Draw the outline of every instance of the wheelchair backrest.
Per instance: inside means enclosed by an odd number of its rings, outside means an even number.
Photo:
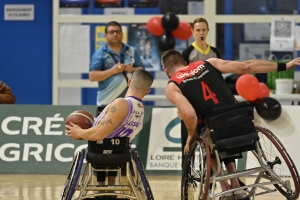
[[[88,141],[88,151],[91,152],[99,154],[118,154],[120,153],[129,152],[130,148],[130,138],[128,137],[117,137],[115,138],[106,138],[101,141]]]
[[[212,109],[207,112],[209,114],[204,118],[204,122],[207,126],[207,128],[212,129],[218,129],[233,126],[242,123],[247,122],[251,122],[254,118],[253,112],[253,108],[249,102],[242,102],[233,105],[217,108]]]
[[[249,102],[243,102],[236,104],[211,110],[210,113],[204,120],[207,126],[210,131],[210,136],[212,140],[213,144],[215,144],[217,150],[223,149],[227,146],[230,146],[232,148],[238,147],[241,145],[247,146],[244,150],[240,148],[236,149],[237,153],[239,150],[240,152],[254,149],[254,143],[259,139],[257,134],[255,128],[253,121],[254,117],[253,112],[253,108]]]

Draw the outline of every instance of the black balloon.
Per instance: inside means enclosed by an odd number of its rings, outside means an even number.
[[[263,119],[270,120],[275,120],[280,117],[280,116],[282,112],[281,104],[275,99],[270,97],[263,97],[265,98],[261,98],[254,101],[254,105],[257,112]]]
[[[178,27],[179,23],[179,18],[173,13],[170,12],[166,13],[162,18],[162,22],[161,20],[162,26],[166,32],[170,32],[174,30]]]
[[[164,52],[163,51],[171,50],[169,49],[174,49],[175,45],[175,40],[174,36],[170,33],[166,33],[160,37],[158,42],[158,46],[160,50],[160,51]]]

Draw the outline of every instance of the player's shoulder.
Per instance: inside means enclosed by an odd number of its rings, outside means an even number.
[[[127,101],[123,98],[117,98],[109,104],[107,108],[107,110],[111,111],[112,112],[120,113],[124,113],[126,114],[128,109],[128,105]]]
[[[121,105],[127,104],[127,102],[125,98],[123,98],[119,97],[121,98],[117,98],[110,104]]]

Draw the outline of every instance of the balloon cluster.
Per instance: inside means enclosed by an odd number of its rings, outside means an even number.
[[[192,34],[191,28],[192,30],[192,28],[190,24],[186,22],[180,22],[179,19],[174,13],[169,12],[161,17],[157,16],[150,18],[150,19],[147,23],[147,28],[150,33],[155,36],[159,36],[160,37],[158,41],[158,46],[161,51],[164,51],[175,48],[175,38],[182,40],[186,40],[190,38]]]
[[[270,93],[268,87],[263,83],[258,82],[257,78],[252,75],[248,74],[245,74],[240,76],[237,80],[236,85],[236,89],[239,95],[245,99],[253,103],[255,108],[257,112],[263,119],[270,120],[275,120],[280,117],[282,110],[281,105],[276,99],[269,97]]]

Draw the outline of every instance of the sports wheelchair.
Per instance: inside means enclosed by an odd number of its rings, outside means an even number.
[[[215,198],[243,191],[244,197],[249,197],[255,200],[255,196],[278,191],[288,200],[294,200],[299,198],[299,175],[295,166],[291,158],[282,144],[270,130],[258,126],[254,126],[253,119],[253,109],[250,103],[246,102],[242,102],[235,105],[214,109],[209,111],[205,119],[207,128],[191,146],[189,153],[184,160],[181,184],[181,199],[193,199],[214,200]],[[221,166],[220,155],[232,155],[243,152],[249,152],[250,150],[257,159],[257,167],[239,171],[229,174],[220,175]],[[255,177],[255,181],[251,184],[226,191],[216,193],[215,188],[217,181],[240,177],[251,176]],[[218,169],[216,173],[211,173],[211,156],[215,157],[218,165]]]
[[[142,163],[137,152],[130,149],[130,145],[129,138],[125,137],[120,137],[116,138],[106,138],[102,141],[93,142],[88,140],[88,149],[83,149],[79,152],[77,152],[74,158],[61,196],[61,200],[82,199],[110,199],[113,197],[117,200],[123,199],[150,200],[154,199],[149,183],[146,177]],[[117,180],[115,185],[97,185],[96,173],[100,171],[117,171]],[[85,169],[81,176],[81,171],[85,157],[86,161],[87,161]],[[122,177],[122,169],[125,169],[126,178]],[[72,198],[76,193],[78,194],[76,198]],[[79,181],[80,175],[81,177],[80,181]]]

